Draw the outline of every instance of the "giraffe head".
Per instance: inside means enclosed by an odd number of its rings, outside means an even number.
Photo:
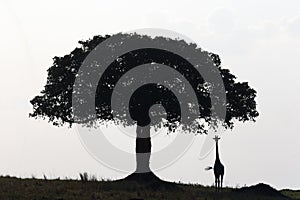
[[[219,139],[220,141],[220,136],[219,138],[216,134],[215,137],[212,139],[216,141],[217,144]]]

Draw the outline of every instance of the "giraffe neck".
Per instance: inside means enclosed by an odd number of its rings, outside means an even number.
[[[218,142],[216,142],[216,160],[220,160],[219,157],[218,144]]]

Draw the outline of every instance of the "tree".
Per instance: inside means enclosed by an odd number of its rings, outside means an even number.
[[[88,64],[84,62],[91,52],[97,50],[97,46],[113,36],[97,36],[85,41],[79,41],[80,47],[75,48],[71,53],[61,57],[53,57],[53,64],[48,70],[47,82],[41,93],[30,101],[33,106],[33,112],[29,113],[30,117],[47,119],[56,126],[69,125],[70,127],[75,123],[96,128],[100,124],[110,121],[127,126],[137,124],[137,136],[143,134],[147,137],[136,137],[136,153],[149,153],[148,157],[142,161],[137,157],[137,172],[140,165],[149,166],[151,149],[150,126],[159,127],[163,126],[168,127],[170,132],[174,131],[180,124],[184,131],[193,132],[207,133],[207,124],[215,127],[220,125],[226,128],[233,128],[235,121],[254,121],[258,114],[255,101],[256,91],[248,86],[248,82],[236,82],[236,77],[227,69],[221,68],[221,60],[217,54],[207,52],[193,44],[189,44],[182,40],[159,37],[153,38],[136,34],[118,34],[125,40],[129,38],[134,38],[139,41],[145,41],[161,45],[171,45],[181,51],[186,51],[186,49],[204,59],[203,63],[212,63],[215,68],[210,70],[218,69],[226,95],[225,101],[217,97],[217,102],[211,102],[212,95],[209,91],[219,87],[215,83],[206,81],[198,71],[184,58],[172,52],[161,49],[151,48],[142,48],[131,51],[120,56],[111,63],[101,76],[95,90],[95,96],[87,97],[95,100],[93,107],[87,106],[85,110],[81,110],[80,116],[74,116],[74,110],[78,109],[72,101],[85,102],[80,95],[81,91],[93,95],[92,91],[91,83],[84,78],[80,83],[84,88],[74,89],[77,78],[83,72],[79,70],[82,65],[86,65],[89,69],[90,74],[97,74],[97,69],[102,66],[99,60],[94,60]],[[148,83],[133,91],[128,106],[119,99],[119,109],[113,110],[111,104],[112,95],[117,83],[121,80],[122,76],[132,69],[143,64],[149,64],[153,71],[156,65],[160,64],[168,66],[180,73],[186,78],[196,95],[197,103],[190,106],[190,117],[194,119],[203,119],[202,123],[197,123],[193,120],[182,121],[180,108],[182,104],[170,89],[163,84],[155,83]],[[161,104],[167,113],[157,113],[155,120],[150,118],[149,109],[156,104]],[[217,106],[216,103],[224,106],[226,110],[226,116],[222,119],[215,115],[212,108]],[[143,179],[155,176],[151,172],[144,174],[134,174],[128,177],[138,177]],[[122,48],[123,42],[106,46],[113,49]],[[185,91],[185,86],[180,84],[174,86]],[[155,77],[149,70],[144,76]],[[173,82],[166,80],[165,85],[175,84]],[[185,96],[190,100],[191,95],[187,92]],[[122,85],[128,88],[128,83],[124,81]],[[130,116],[126,114],[129,110]]]

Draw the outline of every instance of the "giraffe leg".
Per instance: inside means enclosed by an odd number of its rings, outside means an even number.
[[[215,186],[216,192],[218,189],[218,180],[219,179],[215,178]]]
[[[221,190],[223,187],[223,175],[221,175],[221,182],[220,180],[221,184]]]
[[[217,191],[221,190],[220,189],[220,179],[218,177],[217,182]]]

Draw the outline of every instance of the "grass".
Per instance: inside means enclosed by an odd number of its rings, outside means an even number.
[[[133,181],[99,181],[93,176],[89,176],[84,173],[80,175],[81,180],[50,180],[46,178],[42,179],[38,179],[34,178],[30,179],[22,179],[14,177],[0,177],[0,199],[11,200],[9,199],[18,200],[85,200],[132,200],[136,199],[145,200],[196,200],[212,200],[219,199],[226,200],[233,199],[237,200],[241,199],[245,200],[249,199],[254,200],[264,200],[289,199],[282,196],[277,196],[281,193],[276,191],[269,196],[265,196],[258,192],[248,192],[247,189],[242,190],[230,188],[224,188],[222,193],[216,193],[214,187],[206,187],[199,185],[192,185],[173,183],[165,183],[157,184],[147,183],[143,184]],[[284,190],[282,193],[294,199],[299,199],[300,191]]]
[[[281,193],[285,195],[286,196],[290,197],[291,199],[295,199],[300,200],[300,190],[296,190],[284,189],[285,190],[281,190]]]

